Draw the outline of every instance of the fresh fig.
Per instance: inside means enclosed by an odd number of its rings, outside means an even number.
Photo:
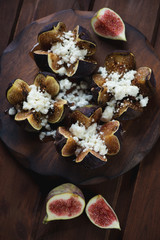
[[[42,223],[46,223],[53,220],[64,220],[71,219],[77,217],[82,214],[83,211],[85,206],[85,201],[84,196],[80,189],[76,186],[70,183],[65,183],[55,188],[50,191],[47,197],[46,210],[46,215]]]
[[[93,29],[96,34],[102,37],[110,39],[126,41],[125,30],[125,25],[123,21],[119,15],[117,13],[112,10],[108,8],[103,8],[99,10],[91,20],[91,24]]]
[[[100,228],[101,228],[105,229],[112,228],[120,229],[120,225],[117,217],[114,211],[105,199],[100,195],[96,195],[96,196],[89,200],[89,201],[86,207],[86,213],[88,217],[92,223]]]

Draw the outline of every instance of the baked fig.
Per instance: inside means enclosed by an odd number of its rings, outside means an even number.
[[[89,126],[85,127],[81,122],[77,121],[77,122],[72,124],[68,130],[64,127],[59,127],[57,130],[56,140],[55,141],[58,151],[60,151],[62,156],[67,157],[74,155],[76,155],[76,159],[75,162],[83,165],[88,168],[95,168],[99,167],[103,165],[108,161],[106,155],[116,155],[120,149],[120,145],[118,137],[116,135],[119,129],[120,125],[118,121],[113,121],[106,123],[102,125],[99,125],[95,122],[91,122]]]
[[[125,25],[123,21],[119,15],[115,12],[112,10],[108,8],[103,8],[99,10],[91,20],[91,25],[95,33],[100,36],[106,38],[116,40],[121,40],[126,41],[125,30]]]
[[[84,196],[80,189],[76,186],[70,183],[66,183],[57,187],[50,191],[47,197],[46,210],[46,215],[43,221],[43,223],[48,223],[49,221],[56,220],[65,220],[75,218],[82,214],[83,211],[85,206],[85,201]]]
[[[118,51],[108,55],[105,61],[105,67],[100,67],[97,74],[93,75],[93,86],[91,89],[93,96],[94,100],[99,104],[104,107],[101,120],[105,122],[118,118],[127,120],[128,119],[132,119],[138,117],[143,112],[143,108],[147,106],[152,91],[150,90],[154,88],[155,82],[153,73],[151,69],[147,67],[142,67],[136,70],[135,69],[136,65],[134,55],[131,53],[124,51]]]
[[[81,26],[77,26],[71,31],[67,31],[66,26],[63,22],[57,22],[52,24],[52,30],[50,26],[44,28],[38,36],[38,44],[33,47],[32,52],[34,59],[37,65],[41,70],[53,72],[61,76],[65,75],[69,77],[82,77],[91,75],[94,70],[95,70],[97,63],[92,57],[96,50],[96,45],[91,38],[89,32]]]
[[[114,229],[112,228],[119,229],[120,231],[120,226],[119,221],[114,211],[105,199],[100,195],[96,195],[96,196],[89,200],[89,201],[86,206],[86,213],[91,222],[95,225],[100,228],[107,229]]]
[[[15,121],[22,121],[26,120],[31,125],[34,130],[39,130],[43,127],[48,127],[48,123],[56,123],[63,119],[65,111],[66,100],[59,100],[55,101],[55,98],[58,93],[60,89],[59,84],[56,80],[55,77],[44,72],[45,73],[38,73],[34,80],[34,84],[29,86],[27,83],[20,79],[16,79],[12,85],[11,85],[7,91],[7,100],[14,106],[17,111],[15,115]]]

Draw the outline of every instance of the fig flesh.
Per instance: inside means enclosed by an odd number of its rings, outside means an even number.
[[[96,196],[89,200],[89,201],[86,206],[86,213],[91,222],[98,227],[101,228],[105,229],[112,228],[120,229],[120,225],[117,217],[114,211],[105,199],[100,195],[96,195]]]
[[[47,197],[46,210],[46,215],[42,223],[46,223],[50,221],[57,220],[64,220],[71,219],[77,217],[82,214],[83,211],[85,206],[85,201],[84,196],[80,189],[76,186],[73,184],[69,183],[65,183],[55,188],[50,191]]]
[[[106,38],[110,39],[126,41],[125,30],[125,25],[123,21],[119,15],[115,12],[112,10],[108,8],[103,8],[99,10],[91,20],[91,25],[95,33],[100,36]]]

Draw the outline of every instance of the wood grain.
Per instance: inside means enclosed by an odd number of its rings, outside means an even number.
[[[141,165],[140,170],[139,168],[138,178],[136,182],[134,193],[131,205],[126,228],[123,240],[134,239],[138,240],[143,239],[149,240],[152,239],[159,239],[159,230],[156,229],[160,214],[159,201],[160,187],[159,160],[160,148],[159,150],[160,139],[153,149],[153,151],[149,154],[145,160]]]
[[[7,103],[5,96],[2,96],[3,107],[1,116],[2,122],[1,137],[4,142],[15,155],[20,161],[34,171],[46,175],[58,175],[76,183],[80,183],[96,177],[106,176],[107,177],[115,177],[129,170],[141,161],[145,155],[151,148],[159,136],[157,129],[159,125],[160,116],[158,104],[151,102],[146,112],[139,118],[135,120],[127,122],[122,122],[122,126],[126,132],[123,136],[121,150],[119,154],[111,158],[105,166],[91,171],[79,166],[68,160],[62,159],[55,149],[53,142],[43,144],[39,142],[37,135],[25,132],[13,119],[6,114],[2,113],[10,106]],[[66,22],[66,25],[70,25],[71,28],[80,23],[90,31],[97,44],[97,49],[96,58],[100,66],[103,66],[107,53],[116,49],[128,49],[135,54],[137,66],[149,66],[153,69],[156,79],[158,79],[160,74],[157,69],[160,67],[160,62],[152,51],[148,46],[143,35],[129,25],[126,24],[126,31],[128,38],[127,43],[120,43],[109,41],[108,42],[96,36],[91,29],[90,20],[94,13],[90,12],[75,12],[71,10],[67,10],[49,16],[28,26],[6,50],[4,56],[2,59],[2,79],[1,83],[3,88],[7,89],[8,79],[20,78],[31,84],[35,75],[38,71],[35,64],[29,56],[29,51],[36,42],[36,38],[38,33],[42,28],[44,26],[59,19]],[[3,67],[11,57],[12,61],[18,63],[15,65],[11,63],[8,66],[8,70]],[[157,80],[157,91],[160,87],[160,83]],[[151,108],[153,116],[150,114]],[[146,119],[145,123],[142,119]],[[17,72],[19,73],[17,77]]]
[[[0,203],[0,239],[16,239],[14,240],[21,239],[29,239],[31,235],[33,227],[36,222],[36,210],[40,199],[39,196],[39,188],[33,179],[30,173],[24,169],[17,163],[14,162],[12,158],[4,147],[4,146],[0,145],[1,158],[0,165],[0,182],[1,186]]]
[[[15,0],[15,1],[10,0],[8,1],[2,1],[0,5],[1,7],[0,22],[0,26],[1,36],[4,36],[0,38],[0,54],[1,56],[2,52],[7,46],[9,42],[9,39],[11,42],[12,38],[12,31],[14,31],[14,22],[16,19],[16,15],[19,4],[19,0]],[[10,14],[10,9],[11,7],[12,11],[12,14]],[[9,9],[8,7],[8,3],[10,7]]]

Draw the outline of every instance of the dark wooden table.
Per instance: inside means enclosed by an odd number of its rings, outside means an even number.
[[[160,138],[151,151],[140,164],[122,176],[104,182],[91,185],[80,186],[84,192],[100,193],[106,198],[118,215],[121,227],[121,231],[117,230],[102,230],[92,225],[84,214],[79,218],[68,221],[60,221],[52,222],[47,225],[42,225],[42,220],[45,214],[45,196],[52,186],[50,184],[46,185],[46,179],[35,174],[21,166],[9,153],[3,143],[0,144],[0,239],[7,240],[23,240],[27,239],[44,240],[82,239],[129,240],[156,240],[160,239],[160,230],[159,226],[160,218],[160,209],[159,205],[160,197]],[[0,42],[0,54],[22,29],[28,24],[35,20],[46,16],[57,11],[70,8],[80,10],[91,11],[95,11],[103,7],[109,7],[118,13],[124,20],[138,29],[145,35],[155,50],[156,54],[160,56],[160,22],[159,20],[160,0],[140,0],[130,1],[124,0],[120,1],[112,0],[105,1],[83,0],[79,1],[71,0],[63,0],[59,1],[53,0],[0,0],[0,29],[1,33]],[[59,179],[54,183],[60,184],[63,180]],[[42,182],[45,181],[45,186]]]

